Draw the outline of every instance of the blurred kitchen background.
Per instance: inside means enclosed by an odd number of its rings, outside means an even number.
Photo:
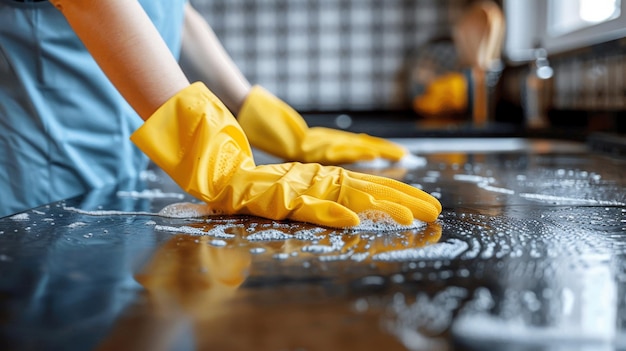
[[[626,4],[624,0],[498,0],[492,2],[460,0],[191,0],[192,4],[204,15],[232,57],[250,81],[264,86],[302,112],[310,124],[331,124],[337,127],[387,136],[418,136],[422,133],[469,133],[480,129],[486,134],[504,135],[525,133],[585,138],[598,132],[619,136],[626,131]],[[477,121],[476,107],[486,102],[481,121]],[[494,4],[501,13],[501,24],[491,11]],[[489,37],[497,42],[488,46],[477,37]],[[476,9],[486,3],[489,9]],[[476,87],[482,84],[485,92]]]

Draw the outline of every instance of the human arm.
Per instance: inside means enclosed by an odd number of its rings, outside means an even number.
[[[187,75],[202,81],[222,100],[232,113],[236,115],[251,88],[250,84],[228,54],[211,28],[200,14],[189,3],[185,5],[184,16],[184,22],[180,62],[183,69]]]
[[[141,6],[138,1],[116,0],[99,1],[85,0],[50,0],[63,14],[69,23],[103,71],[127,101],[144,120],[148,119],[154,111],[177,92],[190,84],[174,57]]]

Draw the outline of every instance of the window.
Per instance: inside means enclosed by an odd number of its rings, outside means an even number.
[[[507,22],[507,35],[505,45],[505,53],[508,59],[513,62],[517,61],[524,62],[532,59],[533,48],[538,45],[544,48],[551,54],[562,52],[621,38],[626,37],[626,0],[504,0],[504,10]]]
[[[620,0],[549,0],[548,15],[548,30],[550,35],[557,36],[572,32],[587,27],[593,26],[619,17],[620,13]]]

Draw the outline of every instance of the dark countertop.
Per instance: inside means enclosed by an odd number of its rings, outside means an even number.
[[[192,201],[157,169],[145,173],[145,178],[0,219],[0,349],[5,350],[194,350],[626,350],[626,161],[585,151],[584,145],[556,147],[551,141],[488,141],[454,146],[464,152],[445,151],[445,142],[405,140],[412,150],[424,152],[425,165],[417,162],[389,168],[374,163],[358,165],[359,170],[401,179],[440,197],[444,210],[438,222],[407,230],[385,231],[373,229],[351,232],[318,228],[305,224],[241,217],[168,218],[154,215],[169,204]]]

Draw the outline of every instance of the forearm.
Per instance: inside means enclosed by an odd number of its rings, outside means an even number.
[[[191,5],[187,4],[185,10],[185,16],[182,43],[181,62],[185,72],[203,81],[225,104],[233,114],[237,114],[250,89],[250,84],[232,60],[210,27],[203,18]]]
[[[50,0],[61,11],[100,67],[123,96],[144,120],[148,119],[156,109],[177,92],[190,84],[156,29],[137,1],[117,0],[98,1],[86,0]]]

